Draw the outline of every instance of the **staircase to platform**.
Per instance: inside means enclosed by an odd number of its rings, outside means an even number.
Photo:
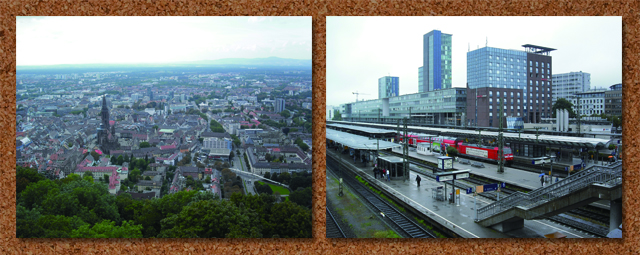
[[[524,227],[524,220],[544,219],[600,200],[617,200],[621,198],[622,192],[622,163],[619,162],[605,166],[593,166],[577,173],[557,183],[525,193],[517,192],[500,200],[478,209],[478,218],[476,222],[485,227],[492,227],[499,231],[504,232]]]

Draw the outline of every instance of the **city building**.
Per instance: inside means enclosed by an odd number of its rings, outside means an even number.
[[[451,63],[452,53],[451,47],[452,45],[452,34],[445,34],[438,30],[433,30],[423,36],[423,66],[418,69],[422,71],[421,78],[422,82],[419,86],[419,92],[424,92],[450,88],[452,87],[452,77],[451,73],[452,67]]]
[[[276,113],[279,113],[285,110],[285,100],[281,98],[276,98],[275,102],[274,109]]]
[[[552,105],[556,102],[558,98],[563,98],[568,99],[572,98],[574,94],[585,92],[590,90],[590,74],[581,71],[579,72],[574,72],[558,74],[552,74]]]
[[[379,78],[378,83],[378,99],[386,98],[391,97],[398,96],[399,94],[399,77],[386,76],[384,77]]]
[[[578,109],[576,113],[583,115],[589,116],[595,114],[599,115],[605,112],[605,89],[597,89],[575,94],[574,98],[571,99],[571,101],[576,108]]]
[[[208,137],[203,139],[203,149],[215,149],[222,148],[231,150],[232,148],[232,141],[228,139],[221,138],[215,137]]]
[[[131,95],[131,100],[132,102],[136,102],[143,97],[138,93],[135,93]]]
[[[605,91],[605,114],[617,116],[622,117],[622,84],[620,83],[610,86],[610,90]]]
[[[464,125],[465,102],[467,99],[467,92],[465,88],[450,88],[440,90],[416,93],[387,98],[355,102],[341,105],[340,110],[343,120],[362,121],[378,122],[379,121],[394,121],[406,117],[410,117],[412,121],[429,124],[452,125]]]
[[[552,117],[551,108],[551,89],[552,59],[549,53],[555,49],[527,44],[524,51],[503,49],[488,47],[481,48],[467,53],[467,109],[466,118],[469,125],[474,126],[497,127],[498,106],[500,97],[504,99],[504,116],[522,118],[523,123],[540,123],[541,118],[548,118]]]
[[[152,88],[150,87],[148,87],[148,92],[149,100],[152,101],[153,101],[153,95]]]

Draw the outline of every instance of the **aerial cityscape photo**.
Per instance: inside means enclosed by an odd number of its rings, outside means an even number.
[[[326,154],[327,238],[622,238],[622,233],[622,97],[622,17],[327,17]]]
[[[276,238],[311,238],[312,224],[312,114],[311,17],[17,17],[16,134],[16,237],[21,238]]]

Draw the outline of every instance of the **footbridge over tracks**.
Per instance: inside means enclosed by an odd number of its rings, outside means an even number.
[[[476,222],[485,227],[491,227],[499,231],[504,232],[524,227],[524,220],[544,219],[600,200],[610,200],[614,204],[619,204],[616,210],[612,205],[611,212],[611,225],[617,227],[621,222],[621,204],[615,201],[621,199],[622,191],[622,162],[604,166],[593,166],[554,184],[525,193],[517,192],[505,198],[478,209],[478,218]]]
[[[278,185],[288,188],[289,188],[289,186],[266,178],[263,176],[249,172],[248,172],[233,168],[227,168],[238,175],[245,177],[260,179]]]

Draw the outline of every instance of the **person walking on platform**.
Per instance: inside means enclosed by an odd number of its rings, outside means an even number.
[[[390,173],[388,169],[386,172],[387,181],[390,181]]]
[[[418,175],[416,175],[417,186],[420,187],[421,177]]]
[[[541,177],[540,175],[541,186],[544,187],[544,175],[542,175]]]
[[[374,178],[377,179],[378,171],[378,169],[376,165],[373,170],[374,174]]]

